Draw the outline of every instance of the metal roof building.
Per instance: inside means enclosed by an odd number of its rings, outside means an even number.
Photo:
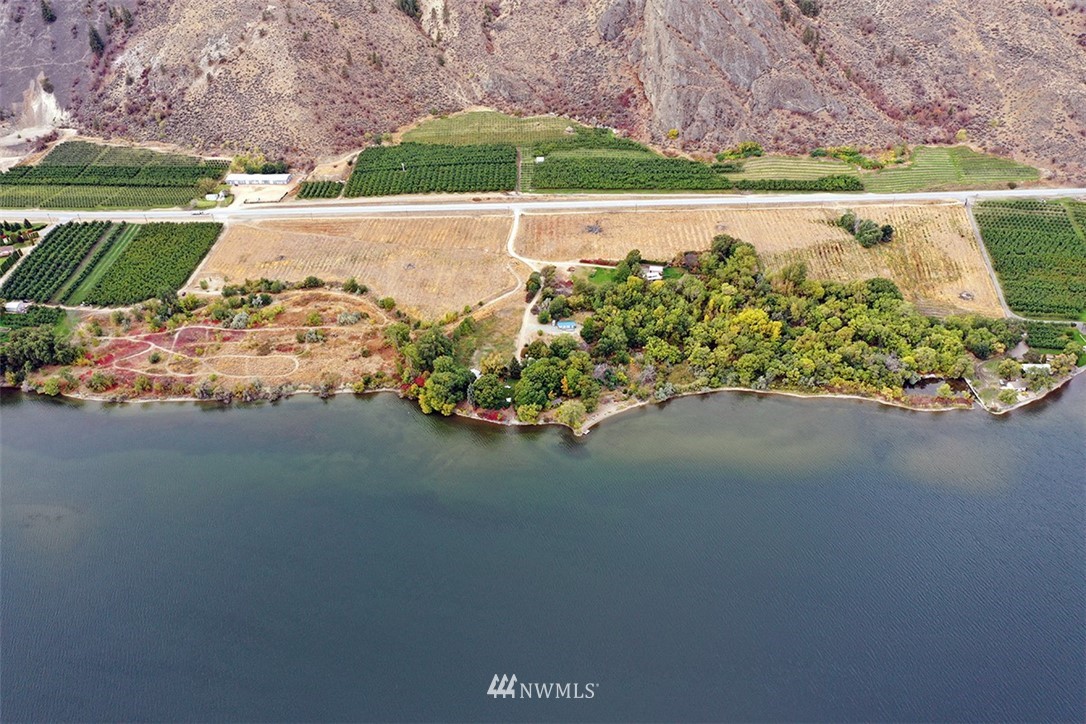
[[[291,174],[252,174],[232,173],[226,175],[225,180],[226,183],[233,186],[244,185],[283,185],[288,184],[291,178]]]

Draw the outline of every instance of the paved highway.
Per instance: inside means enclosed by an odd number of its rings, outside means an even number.
[[[186,220],[249,221],[292,218],[321,218],[379,214],[410,213],[420,214],[474,212],[555,212],[568,211],[631,210],[682,207],[760,207],[780,205],[805,205],[893,203],[918,203],[1019,198],[1028,199],[1049,199],[1065,197],[1086,197],[1086,188],[1034,188],[890,194],[858,193],[821,193],[766,195],[670,195],[610,197],[606,195],[562,197],[546,196],[513,196],[472,201],[461,197],[434,200],[421,197],[323,202],[241,205],[202,211],[163,209],[140,211],[57,211],[0,209],[3,216],[62,222],[73,220],[182,221]]]

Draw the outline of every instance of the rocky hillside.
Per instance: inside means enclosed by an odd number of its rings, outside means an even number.
[[[562,113],[620,128],[639,138],[690,150],[710,150],[751,137],[776,150],[798,151],[826,143],[878,147],[904,140],[912,143],[953,140],[962,130],[973,143],[1044,167],[1063,179],[1086,179],[1086,0],[1031,0],[980,4],[957,0],[357,0],[234,0],[228,6],[192,0],[102,0],[0,0],[0,29],[5,52],[0,55],[0,106],[18,116],[33,79],[43,72],[58,101],[85,131],[220,150],[254,146],[300,159],[357,146],[431,111],[446,112],[481,104],[512,111]],[[57,18],[45,23],[45,4]],[[95,50],[91,27],[103,41]]]

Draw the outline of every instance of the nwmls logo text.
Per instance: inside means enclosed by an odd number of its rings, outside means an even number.
[[[516,675],[500,675],[495,674],[486,693],[493,698],[550,699],[591,699],[595,696],[599,683],[589,683],[567,682],[563,683],[551,682],[528,682],[519,684]]]

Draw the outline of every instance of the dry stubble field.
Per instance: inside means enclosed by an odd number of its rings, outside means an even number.
[[[714,234],[727,233],[754,244],[768,268],[774,271],[791,262],[804,261],[811,277],[844,281],[882,276],[894,280],[908,299],[928,314],[970,312],[1002,317],[1002,309],[963,206],[953,205],[885,206],[857,205],[854,210],[862,217],[893,225],[897,231],[893,243],[867,250],[832,222],[845,208],[801,207],[707,210],[703,209],[573,214],[526,214],[522,217],[516,246],[518,253],[530,258],[569,261],[585,258],[620,258],[637,247],[647,259],[667,260],[682,251],[707,249]],[[970,301],[959,297],[964,291],[974,295]],[[600,233],[589,232],[588,226],[600,226]]]
[[[367,217],[358,219],[314,220],[289,220],[230,224],[192,280],[195,290],[201,280],[207,280],[212,291],[225,284],[263,277],[287,281],[299,281],[311,275],[336,283],[352,277],[369,286],[374,297],[392,296],[404,309],[430,319],[488,300],[523,283],[529,271],[506,254],[506,242],[511,223],[510,215],[488,216]]]

